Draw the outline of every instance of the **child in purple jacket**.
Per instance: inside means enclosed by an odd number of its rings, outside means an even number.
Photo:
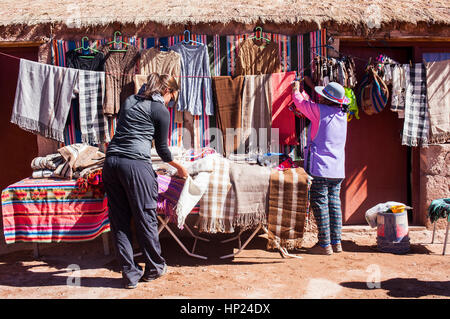
[[[340,197],[340,188],[342,181],[345,177],[345,147],[347,131],[347,106],[350,101],[345,95],[345,88],[335,82],[331,82],[326,86],[314,86],[310,78],[305,78],[306,84],[314,88],[319,97],[319,103],[311,102],[306,92],[299,92],[299,81],[294,82],[292,96],[297,110],[311,121],[308,134],[304,165],[306,172],[313,177],[310,193],[310,200],[318,228],[318,245],[312,249],[321,254],[330,255],[334,252],[342,252],[341,240],[342,220],[342,215]]]

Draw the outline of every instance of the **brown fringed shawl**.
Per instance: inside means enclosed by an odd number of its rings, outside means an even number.
[[[303,168],[295,168],[282,171],[272,170],[270,178],[269,197],[268,220],[268,231],[272,234],[283,248],[290,249],[300,248],[302,244],[305,223],[308,207],[309,178]],[[267,246],[269,250],[277,247],[272,239],[269,239]]]

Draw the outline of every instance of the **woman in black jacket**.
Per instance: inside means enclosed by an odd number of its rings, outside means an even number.
[[[157,206],[158,191],[157,176],[153,169],[151,162],[151,147],[154,140],[156,150],[161,159],[176,168],[181,178],[187,178],[188,173],[184,167],[174,160],[168,146],[168,136],[170,117],[167,106],[170,101],[175,101],[179,88],[175,79],[168,75],[159,75],[154,73],[149,76],[144,93],[140,95],[133,95],[127,98],[120,109],[116,132],[107,149],[105,163],[103,169],[103,180],[108,201],[109,218],[118,260],[121,267],[126,288],[135,288],[140,280],[149,281],[158,278],[167,272],[167,266],[162,256],[158,233]],[[134,261],[130,223],[132,216],[135,222],[136,234],[145,262],[145,271]]]

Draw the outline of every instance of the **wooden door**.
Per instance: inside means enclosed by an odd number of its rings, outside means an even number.
[[[359,108],[360,119],[352,119],[348,124],[348,130],[346,148],[346,177],[342,185],[341,195],[343,214],[343,223],[347,225],[367,225],[365,218],[365,212],[376,204],[388,201],[395,201],[410,204],[410,148],[401,145],[401,134],[403,127],[403,119],[399,119],[397,113],[390,111],[390,98],[388,104],[381,113],[374,115],[367,115]],[[404,47],[370,47],[365,45],[350,43],[341,43],[339,52],[359,58],[355,60],[357,68],[357,79],[362,79],[366,63],[370,57],[374,58],[380,54],[384,54],[394,59],[400,63],[408,63],[412,53],[412,48]]]
[[[0,188],[3,189],[9,185],[31,175],[31,169],[30,165],[32,160],[38,153],[36,135],[23,130],[16,125],[11,123],[10,120],[15,96],[19,67],[19,60],[13,58],[0,55],[0,97],[0,135]],[[38,57],[38,47],[10,48],[0,48],[0,52],[26,59],[37,61]]]

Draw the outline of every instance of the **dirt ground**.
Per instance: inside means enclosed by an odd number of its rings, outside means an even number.
[[[217,298],[230,299],[278,299],[363,298],[367,299],[394,298],[450,298],[449,244],[446,257],[442,255],[444,230],[437,231],[435,244],[430,244],[432,232],[423,228],[416,230],[410,229],[411,249],[408,254],[402,255],[378,252],[376,248],[376,230],[368,227],[345,227],[343,233],[343,253],[324,256],[308,253],[308,249],[316,243],[316,234],[310,231],[305,234],[304,248],[294,253],[302,258],[281,258],[278,252],[266,250],[266,237],[262,234],[254,238],[244,250],[232,259],[224,260],[217,257],[237,251],[238,241],[223,244],[218,241],[231,236],[222,234],[209,237],[212,242],[197,244],[197,253],[209,256],[207,261],[188,256],[170,236],[162,236],[161,241],[164,255],[169,267],[168,274],[150,283],[141,283],[135,290],[122,289],[122,281],[113,254],[105,257],[101,238],[82,243],[40,244],[40,258],[34,259],[32,250],[14,252],[0,256],[0,298],[86,299],[146,298],[151,299],[176,298],[213,299]],[[194,240],[184,236],[183,240],[190,249]],[[137,261],[144,266],[141,259],[137,256]],[[243,239],[249,235],[244,233]]]

